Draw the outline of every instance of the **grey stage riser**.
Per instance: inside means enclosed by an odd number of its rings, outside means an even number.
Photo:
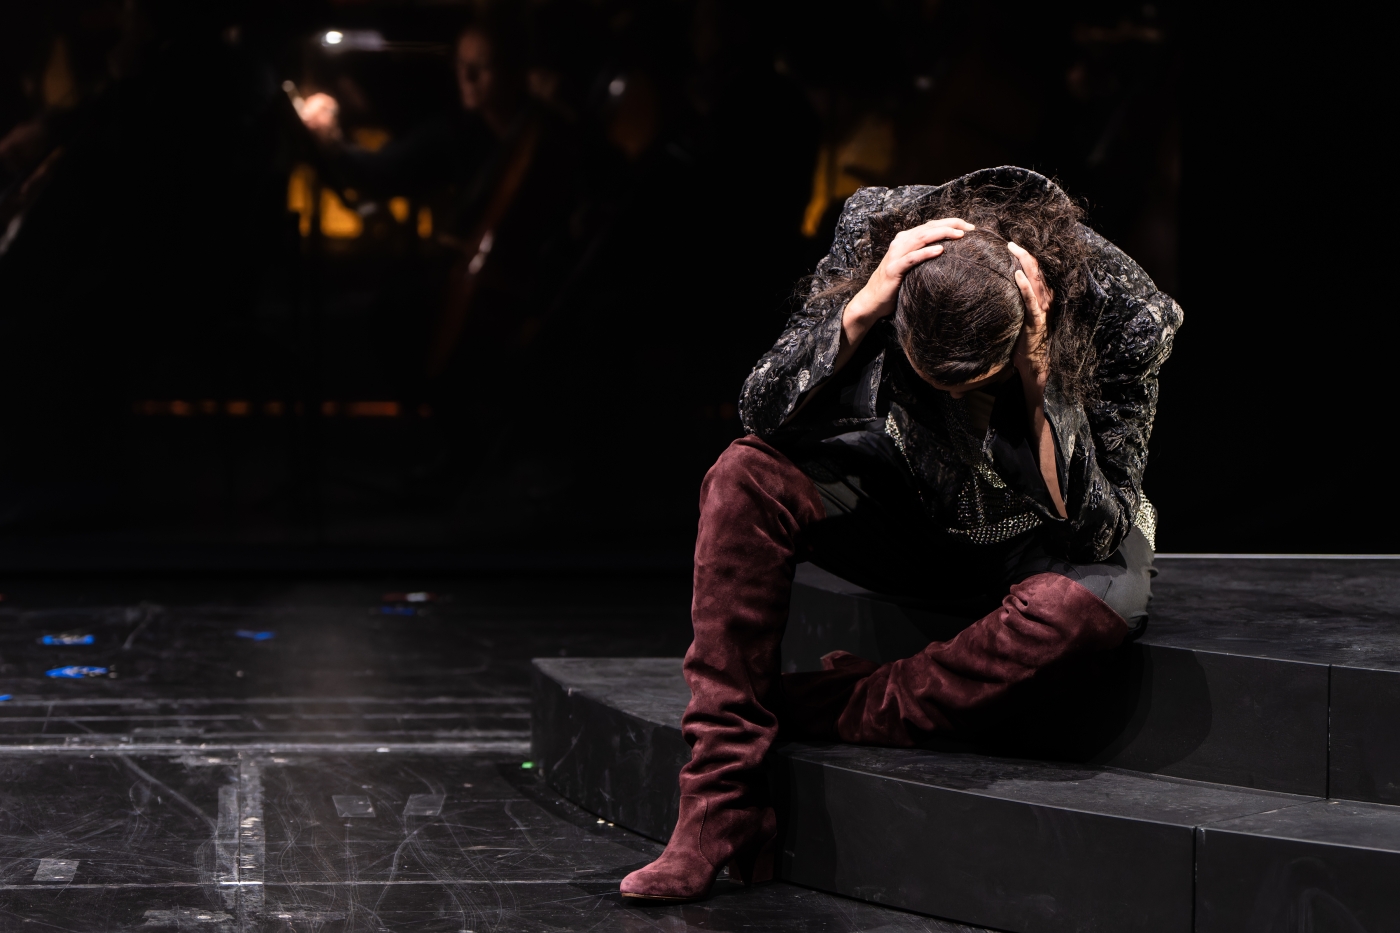
[[[1096,693],[1026,728],[1035,743],[1009,744],[1000,752],[1101,764],[1166,775],[1292,793],[1400,804],[1400,669],[1400,628],[1387,613],[1360,611],[1348,602],[1350,577],[1362,573],[1348,562],[1328,562],[1328,575],[1315,571],[1280,580],[1274,561],[1263,570],[1247,563],[1234,567],[1232,588],[1174,598],[1198,572],[1183,573],[1185,562],[1171,562],[1157,581],[1158,596],[1147,634],[1140,642],[1125,647],[1100,672]],[[841,648],[880,662],[910,656],[930,640],[950,638],[969,621],[931,612],[927,605],[870,593],[808,564],[799,568],[783,653],[785,671],[816,670],[822,653]],[[1251,587],[1269,587],[1272,602],[1257,606]],[[1277,592],[1291,584],[1298,590],[1294,601],[1281,603]],[[1390,584],[1400,591],[1399,565]]]
[[[1332,670],[1330,705],[1331,727],[1330,796],[1400,805],[1400,675],[1391,670],[1371,670],[1334,666]]]
[[[1400,836],[1400,808],[1333,800],[1209,825],[1197,829],[1197,933],[1292,933],[1297,930],[1318,933],[1397,933],[1400,929],[1400,852],[1395,849]]]
[[[1400,807],[1346,803],[1098,767],[1003,759],[968,753],[789,744],[775,750],[772,778],[784,824],[780,876],[806,886],[1011,933],[1191,933],[1217,933],[1254,931],[1247,906],[1261,900],[1290,916],[1369,918],[1363,926],[1337,926],[1338,931],[1385,931],[1400,913],[1400,836]],[[689,755],[678,726],[688,697],[678,659],[541,659],[535,662],[534,752],[537,765],[557,791],[610,821],[664,841],[674,824],[677,802],[676,776]],[[1332,930],[1328,925],[1256,928],[1261,933]],[[1298,880],[1329,879],[1328,902]]]
[[[691,755],[678,726],[689,696],[677,659],[538,659],[533,670],[532,757],[548,782],[563,796],[606,819],[661,842],[667,841],[679,813],[678,774]],[[639,702],[639,691],[654,693],[651,703]],[[626,694],[614,698],[611,693],[620,687]]]

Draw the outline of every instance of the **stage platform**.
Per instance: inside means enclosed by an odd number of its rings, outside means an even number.
[[[659,856],[662,846],[565,801],[542,782],[529,757],[530,659],[541,654],[677,654],[688,642],[689,575],[590,572],[454,578],[401,574],[350,580],[73,578],[4,579],[0,613],[0,931],[61,930],[76,933],[527,933],[761,930],[765,933],[967,933],[969,928],[784,883],[746,890],[724,881],[707,903],[657,911],[622,902],[616,890],[621,877]]]
[[[787,743],[776,754],[772,777],[784,813],[780,877],[811,888],[1011,933],[1070,931],[1206,933],[1400,930],[1400,688],[1400,562],[1386,559],[1160,559],[1150,627],[1123,659],[1055,760],[963,747],[911,751]],[[553,788],[592,812],[658,840],[668,837],[677,809],[676,774],[688,755],[678,724],[689,696],[676,659],[552,659],[534,662],[533,754]],[[800,570],[783,656],[788,670],[814,669],[821,654],[840,647],[880,661],[905,656],[960,625],[916,603],[882,598],[805,564]]]

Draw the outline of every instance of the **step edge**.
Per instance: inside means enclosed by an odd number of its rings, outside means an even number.
[[[1371,852],[1379,854],[1400,857],[1400,843],[1394,849],[1383,849],[1368,845],[1357,845],[1325,840],[1303,838],[1295,835],[1270,833],[1223,828],[1206,824],[1196,828],[1204,831],[1246,838],[1276,840],[1357,852]]]
[[[573,695],[570,690],[587,697],[594,702],[622,712],[638,721],[666,728],[673,728],[679,731],[681,727],[679,720],[672,722],[664,722],[644,717],[632,711],[607,702],[606,698],[600,696],[587,687],[567,684],[555,677],[545,668],[537,663],[541,661],[576,661],[621,660],[631,661],[640,660],[674,660],[679,662],[683,659],[661,658],[573,658],[568,659],[548,658],[531,659],[532,667],[564,691],[567,697]]]
[[[1100,773],[1110,772],[1157,783],[1181,784],[1260,796],[1285,797],[1291,800],[1288,806],[1276,807],[1222,818],[1218,820],[1188,820],[1173,822],[1157,818],[1139,817],[1115,813],[1108,813],[1080,806],[1059,805],[1028,800],[1019,797],[1001,796],[986,793],[974,788],[958,788],[837,764],[822,762],[804,762],[816,766],[913,786],[1001,801],[1013,805],[1037,807],[1058,811],[1147,824],[1187,829],[1201,828],[1219,822],[1256,816],[1263,813],[1326,802],[1325,798],[1256,789],[1117,769],[1100,769]],[[782,755],[788,750],[781,748],[775,750],[775,754]]]
[[[1019,759],[969,752],[959,752],[985,759],[1051,767],[1073,767],[1100,773],[1110,773],[1147,781],[1214,788],[1253,795],[1273,796],[1277,799],[1284,799],[1314,802],[1329,799],[1323,796],[1291,793],[1241,785],[1209,781],[1106,765],[1081,765],[1044,759]],[[621,713],[636,722],[681,732],[680,722],[661,722],[608,702],[605,698],[584,687],[572,688],[595,703]],[[544,667],[537,665],[537,661],[583,662],[601,660],[654,660],[630,658],[544,658],[532,660],[532,664],[547,678],[568,695],[569,686],[554,678]],[[817,748],[826,746],[815,743],[795,742],[787,743]],[[852,768],[844,768],[853,772],[879,775],[875,772],[867,772]],[[1374,803],[1370,801],[1356,800],[1360,803]],[[833,745],[846,743],[827,743]],[[657,658],[656,660],[674,660]],[[939,786],[927,784],[922,786]],[[921,782],[908,781],[917,784]]]

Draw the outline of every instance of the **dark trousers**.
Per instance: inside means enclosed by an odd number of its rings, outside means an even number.
[[[941,614],[975,619],[994,609],[1011,586],[1037,573],[1053,572],[1079,583],[1103,600],[1129,624],[1132,639],[1140,636],[1146,625],[1151,595],[1154,551],[1142,532],[1135,528],[1115,553],[1101,563],[1075,563],[1053,556],[1044,545],[1044,527],[993,545],[976,545],[936,525],[930,518],[900,451],[884,430],[860,430],[819,440],[801,439],[782,444],[780,448],[815,484],[825,507],[825,517],[807,529],[805,557],[822,568],[867,589],[922,600]]]

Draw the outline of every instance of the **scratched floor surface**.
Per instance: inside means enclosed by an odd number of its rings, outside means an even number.
[[[9,582],[0,605],[0,716],[0,931],[393,931],[824,931],[960,931],[964,928],[780,884],[745,890],[722,882],[707,903],[660,909],[630,908],[615,895],[619,878],[658,855],[660,847],[561,801],[528,770],[530,657],[545,655],[680,655],[688,642],[688,583],[684,578],[611,576],[438,583],[396,580],[322,584],[201,582]]]

